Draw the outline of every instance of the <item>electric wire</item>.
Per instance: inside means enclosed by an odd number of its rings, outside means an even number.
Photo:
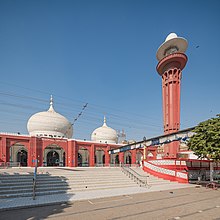
[[[109,124],[118,128],[123,128],[126,132],[126,129],[135,129],[138,131],[153,130],[157,133],[161,131],[161,127],[160,122],[157,117],[156,124],[153,117],[148,117],[135,113],[128,112],[123,110],[123,106],[119,109],[115,109],[110,107],[106,107],[77,100],[78,101],[64,97],[56,96],[55,106],[59,113],[70,119],[70,120],[75,127],[85,126],[87,129],[89,124],[95,127],[100,126],[99,121],[102,121],[104,111],[107,116],[107,120],[109,117]],[[40,93],[49,95],[48,93],[33,89],[30,89],[12,84],[14,86],[28,90],[29,92],[28,95],[23,95],[21,90],[19,93],[4,91],[0,91],[0,98],[1,96],[0,105],[4,109],[6,109],[7,113],[0,111],[4,114],[0,114],[2,115],[8,114],[15,120],[21,119],[22,122],[24,116],[32,115],[36,112],[47,111],[48,107],[48,100],[35,95],[35,97],[30,91],[36,91]],[[80,117],[80,126],[75,125]],[[82,112],[87,109],[85,114]],[[7,101],[4,101],[4,97]],[[66,100],[64,101],[58,101],[60,100]],[[27,122],[28,117],[25,121]]]

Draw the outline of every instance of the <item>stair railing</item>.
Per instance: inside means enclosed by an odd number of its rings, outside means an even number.
[[[34,173],[33,182],[33,200],[35,200],[36,194],[36,190],[37,176],[37,172],[38,160],[36,160]]]
[[[121,166],[122,172],[127,176],[133,180],[141,187],[143,184],[144,186],[149,188],[150,187],[149,182],[148,180],[149,176],[145,176],[141,175],[129,167],[127,166]]]

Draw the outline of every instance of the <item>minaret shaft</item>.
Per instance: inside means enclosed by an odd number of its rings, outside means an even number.
[[[164,132],[165,134],[178,131],[180,126],[180,88],[181,70],[176,68],[174,68],[167,71],[166,70],[162,76],[162,83],[163,103],[163,112],[164,128]]]
[[[171,133],[176,132],[180,129],[180,90],[181,82],[182,70],[185,66],[187,61],[187,56],[182,53],[175,53],[168,55],[159,61],[157,68],[158,73],[162,76],[162,84],[163,106],[163,113],[164,129],[164,133],[167,134]],[[164,158],[177,158],[177,154],[179,150],[179,142],[175,141],[165,145],[164,148]]]

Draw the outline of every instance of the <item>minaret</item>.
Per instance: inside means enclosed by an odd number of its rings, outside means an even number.
[[[187,57],[185,54],[188,44],[186,39],[179,37],[174,33],[170,33],[167,37],[165,41],[159,48],[157,52],[156,56],[159,61],[157,65],[157,71],[162,78],[162,84],[163,106],[163,110],[164,132],[166,134],[172,133],[178,131],[180,127],[180,88],[182,72],[187,62]],[[179,142],[173,142],[164,146],[164,157],[169,158],[176,158],[179,150]]]

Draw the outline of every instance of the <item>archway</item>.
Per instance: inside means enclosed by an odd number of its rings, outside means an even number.
[[[65,161],[66,161],[65,157],[66,155],[64,149],[59,146],[55,144],[54,144],[47,146],[44,150],[43,156],[44,160],[43,164],[45,165],[43,166],[65,166]]]
[[[26,150],[22,149],[23,150],[19,150],[17,153],[17,162],[19,162],[21,166],[27,166],[27,160],[28,156],[26,155],[28,155]]]
[[[105,159],[104,155],[105,157],[105,152],[102,150],[96,150],[95,155],[95,162],[96,166],[103,166],[105,162],[103,159]]]
[[[78,155],[79,156],[80,153],[81,157],[81,158],[78,157],[78,162],[79,166],[78,164],[78,166],[88,167],[89,165],[89,152],[87,148],[81,148],[80,150],[79,148]],[[79,159],[80,160],[80,164],[79,165]]]
[[[124,153],[124,164],[128,164],[131,165],[131,152],[127,151]]]
[[[142,159],[143,159],[143,155],[139,150],[136,154],[136,163],[141,165]]]
[[[59,154],[55,151],[51,150],[53,151],[49,151],[47,154],[47,166],[59,166],[59,162],[60,162],[59,158]]]
[[[10,156],[9,160],[10,164],[13,164],[13,166],[19,166],[19,165],[23,166],[27,166],[28,160],[28,152],[27,148],[23,145],[19,143],[15,143],[17,144],[12,145],[9,150],[9,158]]]
[[[110,157],[110,163],[114,165],[114,166],[119,164],[119,154],[118,153],[116,154],[111,154]]]

